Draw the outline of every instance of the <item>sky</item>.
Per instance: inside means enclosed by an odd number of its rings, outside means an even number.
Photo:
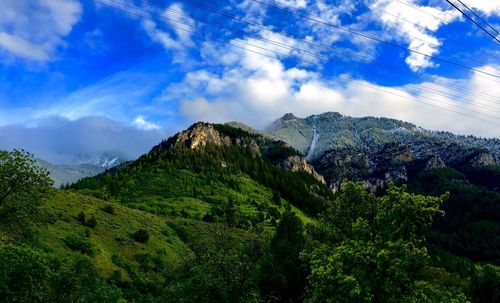
[[[52,162],[68,163],[77,151],[96,155],[107,151],[124,153],[127,158],[135,157],[168,136],[196,121],[224,122],[237,120],[258,128],[264,127],[289,111],[300,117],[332,111],[351,116],[383,116],[411,122],[428,129],[488,137],[500,137],[500,44],[464,17],[445,0],[216,0],[212,1],[190,0],[173,1],[161,0],[2,0],[0,12],[0,148],[25,148]],[[500,30],[500,0],[461,0],[494,28]]]

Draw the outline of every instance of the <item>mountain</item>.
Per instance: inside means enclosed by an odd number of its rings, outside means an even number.
[[[97,175],[105,171],[105,167],[90,164],[72,165],[55,165],[41,159],[37,159],[37,164],[42,167],[46,169],[50,174],[51,179],[54,181],[54,187],[58,188],[63,185],[73,183],[83,178]]]
[[[114,152],[105,152],[98,156],[92,156],[85,154],[78,154],[74,156],[71,162],[71,165],[92,165],[101,167],[105,169],[108,169],[115,166],[120,164],[126,162],[125,158],[118,153]]]
[[[317,172],[324,176],[329,187],[335,192],[342,190],[344,179],[361,182],[368,190],[383,195],[389,183],[406,184],[411,192],[434,196],[449,193],[449,197],[442,206],[447,215],[443,217],[436,217],[433,228],[427,236],[428,241],[436,246],[459,255],[482,261],[500,262],[500,241],[497,237],[500,233],[500,140],[456,135],[446,132],[428,131],[410,123],[392,119],[371,117],[355,118],[329,112],[323,114],[310,116],[303,119],[288,113],[270,125],[266,131],[266,136],[284,141],[305,155]]]
[[[316,172],[300,153],[282,141],[276,141],[226,125],[204,123],[200,122],[160,143],[149,152],[138,159],[108,171],[94,178],[84,178],[71,187],[78,188],[104,189],[120,200],[127,202],[139,196],[143,200],[153,199],[159,208],[163,204],[168,205],[170,198],[207,191],[214,192],[213,186],[230,184],[239,188],[238,182],[256,182],[279,192],[290,202],[296,206],[313,213],[321,208],[322,195],[329,195],[324,178]],[[189,180],[192,188],[186,189],[185,177]],[[228,193],[222,192],[215,195],[227,196]],[[194,175],[185,171],[194,171]],[[219,196],[216,201],[221,202]]]
[[[186,147],[192,149],[205,146],[208,144],[219,146],[236,146],[250,149],[253,154],[258,156],[267,158],[277,165],[287,170],[295,172],[306,172],[322,183],[326,184],[324,177],[318,174],[315,170],[299,152],[290,147],[287,143],[279,140],[275,141],[265,136],[261,135],[258,131],[254,131],[249,127],[245,127],[244,124],[235,124],[219,125],[199,122],[192,125],[188,130],[180,132],[166,141],[153,148],[153,151],[167,148],[178,147]]]
[[[407,183],[410,174],[441,167],[450,167],[471,176],[483,173],[491,167],[498,167],[500,163],[500,139],[485,139],[472,136],[460,136],[445,132],[428,131],[410,123],[386,118],[376,118],[372,117],[356,118],[345,116],[338,113],[329,112],[323,114],[310,116],[306,118],[300,118],[288,113],[270,125],[266,130],[268,136],[285,142],[305,155],[318,172],[324,176],[330,186],[335,190],[339,189],[341,181],[345,178],[364,182],[367,187],[374,191],[381,189],[390,182]],[[482,184],[496,190],[500,190],[500,178]]]
[[[335,194],[318,170],[322,168],[318,150],[331,151],[321,139],[327,135],[316,123],[308,132],[301,129],[309,124],[305,120],[288,115],[274,124],[274,130],[260,132],[238,122],[224,125],[199,122],[156,145],[139,158],[108,169],[95,176],[84,178],[63,189],[42,188],[44,175],[22,179],[35,184],[12,188],[21,191],[9,197],[12,189],[1,187],[0,224],[0,301],[5,302],[382,302],[495,302],[500,284],[499,193],[471,183],[468,176],[447,165],[441,157],[425,162],[426,166],[414,175],[411,167],[421,168],[409,148],[401,143],[381,144],[382,148],[360,148],[378,169],[408,169],[408,187],[385,186],[375,195],[359,184],[347,182]],[[1,153],[0,172],[1,176],[38,174],[24,163],[11,166],[8,153]],[[485,175],[476,175],[482,181]]]
[[[58,188],[63,185],[71,184],[83,178],[97,175],[105,171],[105,170],[121,164],[125,162],[124,160],[115,154],[109,153],[103,153],[100,157],[96,158],[80,155],[75,156],[74,164],[53,164],[41,159],[37,159],[37,164],[42,167],[48,170],[52,179],[54,182],[54,187]]]

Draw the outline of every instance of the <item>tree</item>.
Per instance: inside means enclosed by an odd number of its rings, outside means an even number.
[[[482,266],[476,266],[478,267],[476,271],[471,278],[471,289],[473,300],[473,302],[482,303],[491,303],[500,301],[500,267],[489,264],[486,264]]]
[[[45,254],[26,247],[14,246],[10,245],[0,249],[0,302],[50,302],[50,293],[52,286],[50,282],[53,277],[51,269],[50,258]]]
[[[306,273],[304,264],[300,259],[300,254],[304,247],[305,243],[304,230],[302,221],[298,218],[294,212],[289,211],[283,215],[277,228],[276,234],[270,244],[270,249],[267,256],[262,263],[262,271],[261,275],[260,286],[263,296],[268,300],[278,302],[298,302],[303,292],[306,281]]]
[[[330,226],[334,230],[335,238],[330,240],[334,241],[352,238],[353,236],[353,225],[357,220],[362,219],[367,221],[371,230],[374,226],[375,215],[377,206],[377,200],[375,195],[365,190],[361,184],[351,182],[347,182],[341,195],[337,196],[333,203],[327,207],[322,216],[322,222]]]
[[[15,150],[11,152],[5,151],[0,151],[0,226],[6,233],[10,239],[25,239],[31,237],[31,225],[39,220],[39,213],[37,207],[53,182],[49,177],[49,173],[44,169],[36,165],[33,155],[23,151]]]
[[[115,287],[106,284],[104,280],[100,277],[97,269],[92,259],[83,255],[75,255],[64,262],[58,270],[53,280],[53,299],[49,302],[77,302],[81,303],[86,302],[117,302],[121,297],[121,291]]]
[[[329,211],[324,214],[322,222],[326,227],[321,230],[323,235],[333,235],[327,243],[314,246],[312,250],[302,253],[303,259],[308,262],[311,272],[307,291],[306,302],[411,302],[410,298],[423,298],[428,290],[430,296],[438,297],[446,293],[437,294],[437,287],[429,287],[424,283],[418,284],[418,273],[427,263],[429,258],[424,239],[425,230],[431,225],[434,214],[442,213],[438,208],[446,197],[430,197],[406,193],[404,187],[390,186],[386,196],[378,198],[365,192],[362,186],[348,183],[346,189],[334,202]]]
[[[195,254],[195,258],[189,262],[183,270],[184,277],[180,276],[166,287],[164,296],[159,301],[164,302],[259,302],[258,285],[258,262],[262,254],[264,235],[257,235],[245,231],[233,229],[221,224],[208,224],[201,234],[188,240],[188,244]]]

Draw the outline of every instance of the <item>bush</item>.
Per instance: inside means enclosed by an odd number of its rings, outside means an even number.
[[[86,217],[84,212],[82,210],[78,215],[78,220],[80,223],[85,224],[86,220]]]
[[[64,240],[64,241],[68,247],[74,251],[78,251],[83,254],[88,254],[86,255],[92,256],[95,254],[95,250],[90,239],[79,235],[75,235],[74,234],[67,236]]]
[[[132,236],[135,241],[142,243],[144,243],[148,241],[150,237],[150,232],[144,229],[139,229],[139,230],[135,232]]]
[[[109,205],[104,206],[102,209],[102,211],[103,211],[110,214],[114,214],[114,208],[113,206],[109,204]]]
[[[95,228],[97,224],[97,221],[94,215],[93,215],[86,221],[85,225],[91,228]]]

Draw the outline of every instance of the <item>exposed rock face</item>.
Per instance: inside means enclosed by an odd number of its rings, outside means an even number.
[[[220,146],[227,146],[234,145],[242,147],[248,147],[254,153],[260,155],[260,149],[256,141],[246,138],[233,138],[223,134],[214,128],[214,124],[199,122],[194,124],[186,130],[178,133],[156,147],[154,148],[183,147],[193,149],[204,147],[208,144],[212,144]]]
[[[324,177],[317,173],[313,166],[309,164],[305,158],[304,157],[296,156],[290,156],[280,163],[280,166],[285,169],[288,170],[295,172],[301,171],[306,172],[314,176],[314,178],[326,185],[326,181],[325,181]]]
[[[270,139],[254,132],[250,133],[245,129],[241,127],[236,127],[252,135],[250,136],[230,136],[220,132],[215,128],[213,124],[207,123],[199,122],[194,124],[188,129],[177,134],[153,148],[153,150],[166,148],[179,147],[194,149],[203,147],[208,144],[212,144],[220,146],[230,146],[232,145],[250,149],[255,156],[262,156],[261,146],[269,145]],[[315,171],[314,167],[309,164],[304,157],[296,155],[290,156],[285,159],[277,161],[277,164],[283,168],[294,172],[303,171],[308,173],[321,182],[326,184],[325,179]],[[288,144],[282,141],[272,141],[272,144],[288,147]],[[235,126],[227,125],[233,127]]]
[[[477,168],[487,166],[500,166],[500,158],[490,153],[484,152],[482,152],[476,156],[471,159],[468,164],[470,167]]]
[[[308,159],[317,171],[325,177],[326,181],[333,190],[338,190],[342,179],[348,179],[363,182],[368,188],[375,190],[384,186],[389,182],[406,183],[410,175],[445,167],[454,168],[464,173],[477,171],[487,166],[500,166],[500,139],[484,139],[471,136],[459,136],[446,132],[429,131],[409,123],[392,119],[371,117],[357,118],[344,116],[338,113],[325,113],[308,117],[304,119],[288,114],[279,119],[270,126],[268,134],[281,139],[305,154],[313,144],[315,150]],[[312,135],[316,132],[319,140],[314,141]]]
[[[446,165],[445,163],[440,157],[436,156],[431,156],[430,158],[426,160],[425,166],[423,170],[426,171],[431,171],[439,168],[443,168],[447,166]]]
[[[229,137],[221,135],[219,132],[214,129],[213,125],[206,123],[199,122],[194,124],[188,129],[180,132],[175,135],[167,140],[165,146],[161,147],[184,147],[192,149],[205,146],[209,143],[217,145],[231,145],[231,140]]]

